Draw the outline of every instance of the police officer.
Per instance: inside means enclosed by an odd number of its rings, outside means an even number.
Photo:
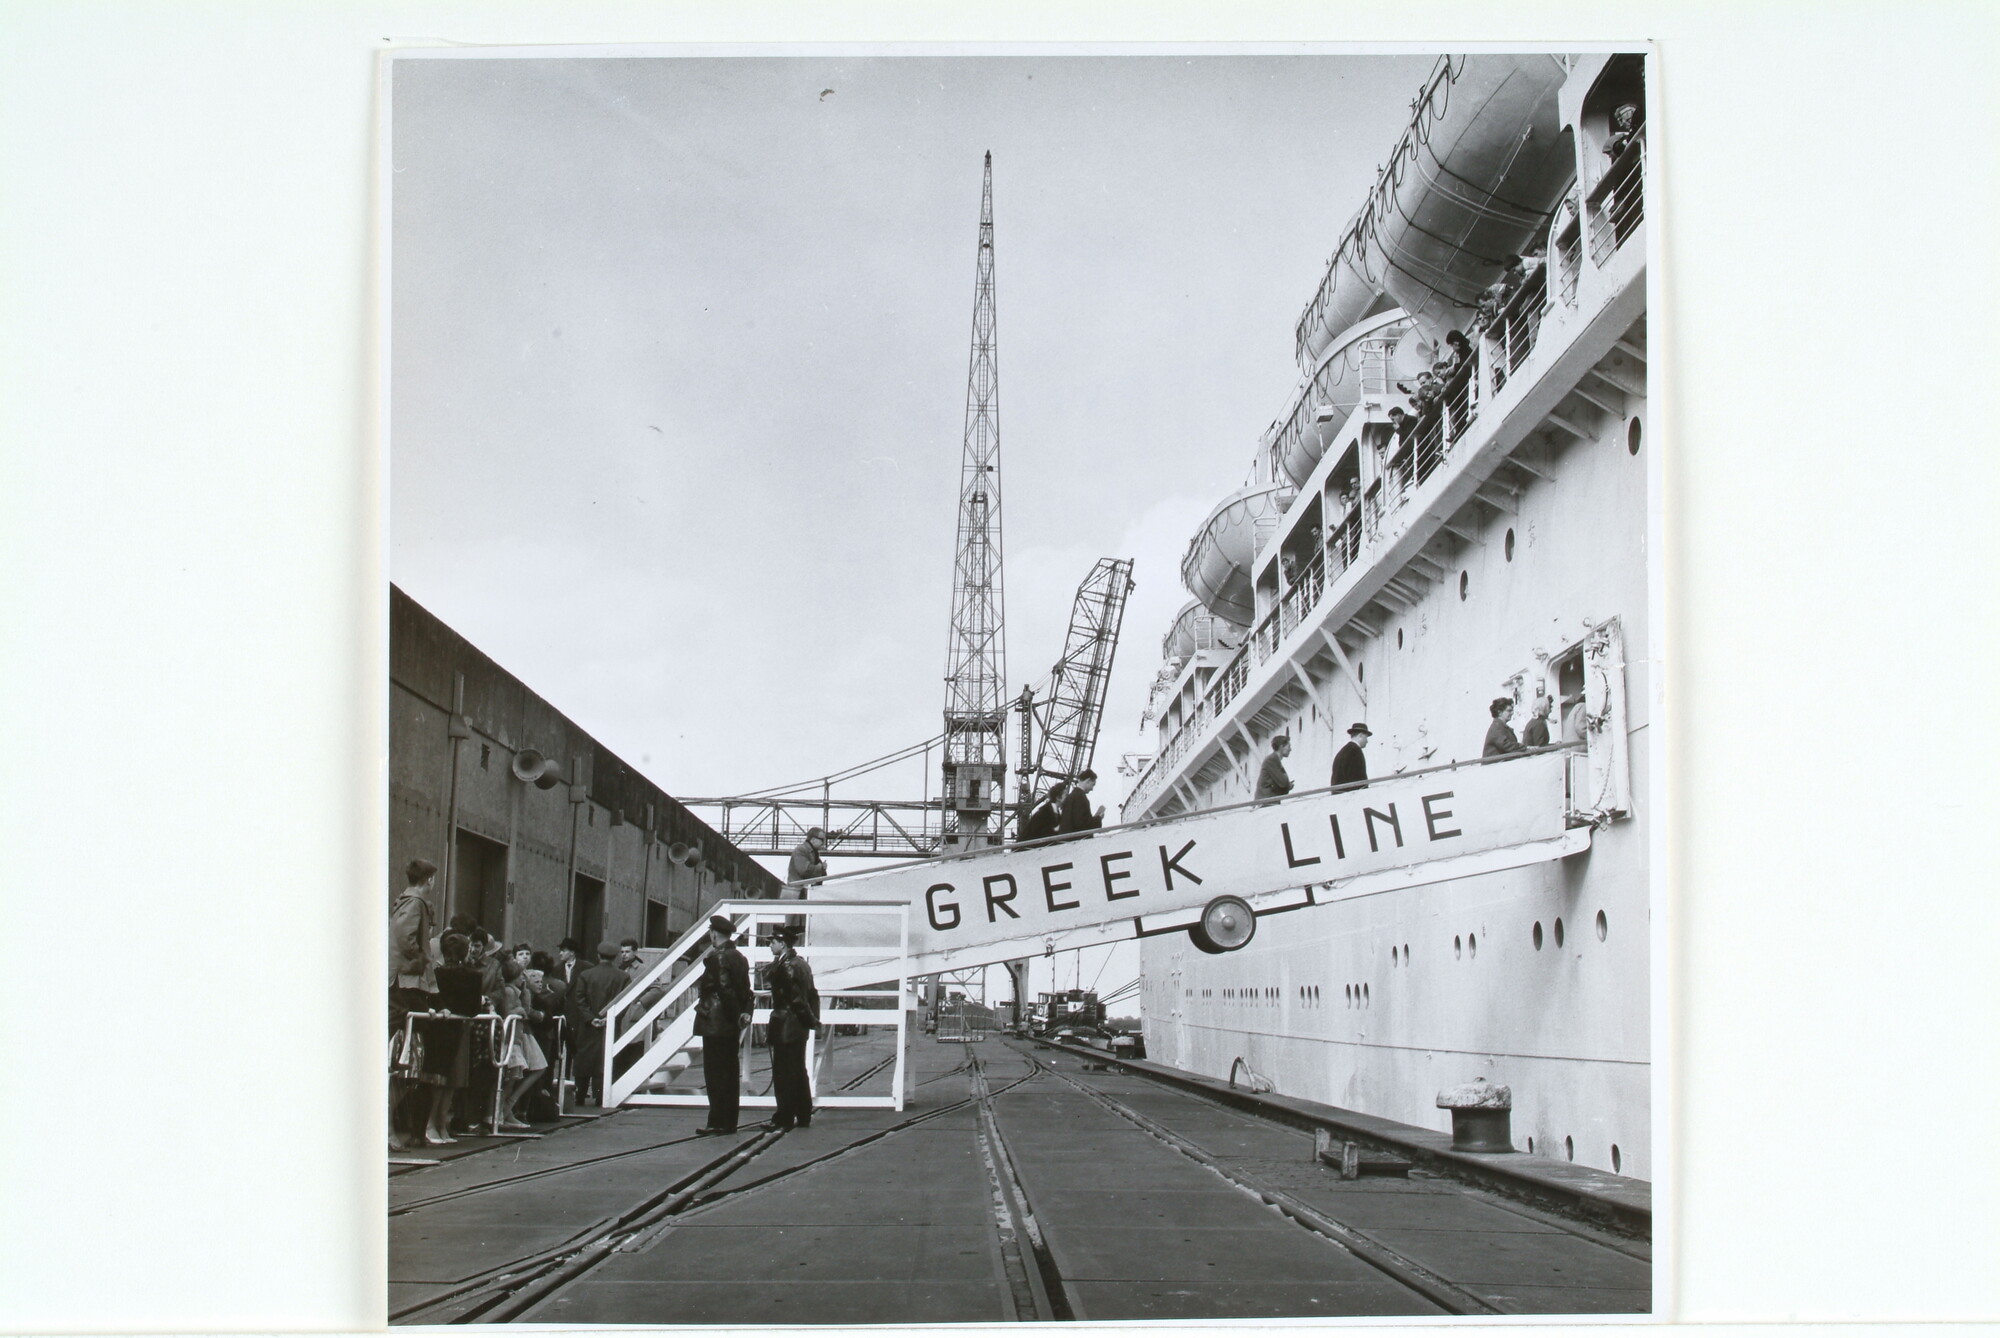
[[[778,1131],[811,1126],[812,1098],[806,1063],[806,1037],[821,1030],[818,996],[809,964],[795,950],[803,930],[787,923],[775,930],[773,946],[774,956],[768,975],[772,1014],[767,1029],[772,1068],[772,1086],[778,1107],[767,1127]]]
[[[695,1131],[700,1137],[736,1133],[740,1103],[740,1050],[743,1033],[750,1023],[753,1000],[747,961],[734,944],[734,926],[728,918],[717,914],[709,919],[709,951],[698,990],[696,1029],[703,1039],[703,1070],[709,1105],[709,1121]]]

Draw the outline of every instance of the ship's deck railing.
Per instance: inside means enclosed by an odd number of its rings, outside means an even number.
[[[1537,345],[1544,317],[1552,305],[1548,269],[1545,265],[1530,275],[1503,305],[1498,319],[1484,331],[1469,366],[1449,380],[1439,412],[1426,419],[1411,441],[1393,441],[1360,509],[1341,525],[1327,530],[1327,567],[1308,595],[1288,593],[1212,680],[1207,691],[1132,788],[1126,807],[1142,806],[1202,738],[1290,632],[1306,623],[1347,571],[1362,560],[1362,547],[1379,542],[1408,498],[1450,460],[1463,434],[1477,421],[1483,400],[1502,389],[1509,374],[1523,367]],[[1589,217],[1593,264],[1601,267],[1636,230],[1642,218],[1643,141],[1633,141],[1583,201]],[[1558,279],[1555,301],[1574,306],[1581,232],[1560,238],[1555,255]]]
[[[1601,268],[1636,230],[1643,219],[1644,139],[1635,137],[1610,164],[1585,201],[1590,215],[1591,253],[1593,263]]]

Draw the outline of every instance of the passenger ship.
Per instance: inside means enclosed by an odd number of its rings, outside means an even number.
[[[1511,1088],[1517,1148],[1626,1175],[1650,1179],[1650,791],[1655,642],[1646,328],[1645,61],[1641,55],[1476,55],[1443,58],[1419,92],[1410,124],[1346,232],[1296,326],[1299,386],[1255,448],[1247,484],[1220,501],[1189,543],[1181,575],[1194,597],[1168,631],[1149,715],[1157,717],[1157,753],[1123,804],[1128,823],[1248,800],[1276,734],[1294,741],[1287,767],[1299,791],[1325,786],[1351,722],[1366,722],[1371,778],[1480,757],[1492,698],[1511,697],[1518,729],[1539,697],[1585,700],[1549,725],[1604,732],[1571,762],[1570,819],[1597,827],[1587,851],[1561,860],[1363,897],[1277,918],[1242,951],[1207,956],[1178,933],[1142,940],[1145,1044],[1153,1060],[1417,1125],[1448,1130],[1439,1090],[1480,1078]],[[1412,430],[1399,414],[1455,330],[1471,340]]]

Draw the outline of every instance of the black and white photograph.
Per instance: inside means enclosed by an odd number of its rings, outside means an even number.
[[[1648,316],[1663,195],[1647,168],[1659,91],[1647,46],[894,50],[428,47],[384,57],[378,158],[386,543],[387,1319],[390,1324],[816,1325],[1650,1315],[1663,1065],[1661,820],[1663,439]]]

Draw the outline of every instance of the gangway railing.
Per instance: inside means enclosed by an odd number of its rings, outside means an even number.
[[[820,988],[822,1022],[830,1038],[837,1026],[895,1030],[895,1062],[889,1095],[820,1094],[819,1037],[808,1036],[806,1060],[816,1106],[903,1109],[910,998],[909,973],[899,965],[909,952],[910,906],[861,900],[836,903],[758,900],[717,902],[708,913],[728,917],[739,935],[751,935],[741,948],[753,971],[773,958],[769,945],[755,941],[757,927],[803,919],[806,932],[798,950],[819,977],[835,973],[852,960],[868,960],[876,974],[861,982]],[[661,959],[637,978],[606,1009],[602,1088],[605,1108],[627,1105],[695,1106],[708,1103],[705,1092],[645,1092],[649,1080],[678,1057],[687,1056],[690,1064],[705,1042],[695,1034],[696,1008],[687,1005],[699,988],[709,928],[705,919],[676,942]],[[836,917],[852,928],[835,942],[816,942],[815,928]],[[770,1021],[769,1000],[759,1000],[739,1044],[749,1047],[754,1028]],[[775,1108],[774,1095],[744,1092],[739,1099],[743,1107]],[[615,1071],[618,1054],[636,1043],[643,1048],[623,1073]],[[673,969],[693,953],[692,961],[676,976]],[[643,996],[657,989],[661,992],[650,1004],[643,1004]],[[637,1007],[641,1009],[628,1023],[623,1016]]]

